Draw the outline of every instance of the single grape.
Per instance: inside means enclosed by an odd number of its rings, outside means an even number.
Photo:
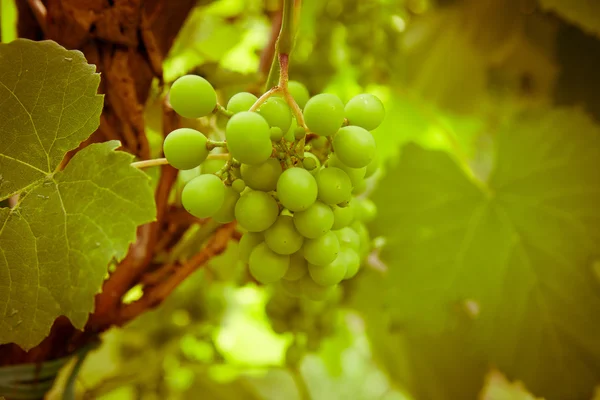
[[[246,263],[249,262],[250,255],[255,247],[259,244],[264,242],[264,237],[262,233],[252,232],[245,232],[241,238],[239,244],[239,259]]]
[[[260,106],[257,112],[264,117],[271,127],[279,127],[282,132],[287,132],[291,126],[292,120],[292,114],[290,109],[285,100],[279,97],[270,97]]]
[[[269,249],[264,241],[256,246],[251,253],[249,261],[249,270],[253,277],[258,281],[264,284],[268,284],[273,283],[281,279],[285,274],[288,268],[290,260],[289,255],[281,255],[276,253]]]
[[[304,157],[303,166],[314,176],[318,173],[320,169],[321,163],[317,156],[310,152],[304,152]],[[313,168],[309,168],[308,169],[306,165],[304,165],[307,160],[314,160],[312,162],[308,161],[310,166],[314,161],[315,167]]]
[[[357,218],[359,221],[367,223],[372,221],[376,217],[377,211],[377,207],[374,202],[369,199],[362,199],[358,201],[358,212]]]
[[[322,93],[309,99],[304,108],[304,117],[306,125],[311,131],[321,136],[330,136],[336,133],[341,126],[344,120],[344,105],[338,97],[332,94]]]
[[[295,140],[300,140],[306,136],[306,130],[302,127],[296,127],[294,130],[294,136]]]
[[[298,281],[301,286],[302,294],[311,300],[316,301],[322,301],[330,297],[335,290],[336,286],[322,286],[318,284],[307,274],[302,278]]]
[[[288,90],[300,108],[304,108],[310,97],[309,92],[305,85],[297,81],[291,80],[288,83]]]
[[[286,294],[287,294],[291,297],[302,297],[303,294],[301,280],[302,282],[302,279],[294,280],[286,280],[284,275],[284,278],[280,281],[281,285],[281,286]]]
[[[310,264],[308,266],[309,273],[312,279],[318,284],[322,286],[327,286],[334,285],[342,281],[346,275],[347,269],[345,263],[345,259],[344,252],[341,250],[335,260],[325,266],[321,266]]]
[[[325,234],[315,239],[311,239],[305,240],[303,248],[305,258],[309,263],[321,266],[324,266],[332,262],[337,257],[340,247],[340,243],[337,236],[331,230]]]
[[[345,107],[345,115],[350,124],[359,126],[367,130],[372,130],[378,127],[384,119],[385,113],[384,105],[379,98],[371,94],[359,94],[348,101]]]
[[[177,175],[178,184],[182,187],[188,182],[192,179],[200,175],[200,166],[187,170],[180,170],[178,174]]]
[[[360,195],[366,192],[367,187],[367,183],[366,180],[361,180],[358,184],[353,187],[352,194],[356,196]]]
[[[333,216],[334,214],[334,220],[331,230],[338,230],[342,228],[346,227],[350,225],[354,219],[355,210],[351,205],[345,206],[347,207],[332,206]],[[351,204],[356,200],[351,200]]]
[[[275,199],[265,192],[259,191],[249,191],[240,197],[235,207],[235,216],[240,226],[251,232],[261,232],[269,228],[276,220],[279,213],[279,208]]]
[[[264,162],[270,157],[272,150],[272,146],[270,138],[270,127],[266,120],[258,114],[253,112],[243,111],[232,116],[227,124],[225,135],[229,151],[234,158],[243,163],[253,165],[258,165]]]
[[[363,128],[356,126],[347,126],[340,129],[333,139],[333,147],[339,160],[348,166],[354,168],[360,168],[365,167],[374,159],[376,152],[376,146],[375,141],[371,133]]]
[[[235,114],[236,113],[249,110],[253,104],[257,101],[257,97],[251,93],[245,92],[241,92],[232,96],[229,100],[227,104],[227,110]]]
[[[340,161],[336,154],[332,152],[326,164],[330,167],[335,167],[340,169],[344,171],[349,177],[353,187],[359,186],[364,183],[364,179],[366,172],[367,167],[359,168],[353,168],[349,167]]]
[[[282,140],[283,138],[283,134],[282,130],[278,127],[274,126],[275,127],[271,127],[270,132],[270,139],[274,142],[278,142]]]
[[[205,218],[213,216],[219,210],[223,204],[225,195],[225,187],[220,179],[214,175],[200,175],[187,183],[182,191],[181,200],[184,207],[188,212],[198,218]]]
[[[271,326],[274,332],[278,334],[283,334],[288,331],[288,327],[286,322],[282,320],[278,319],[270,319]]]
[[[367,256],[371,249],[371,243],[369,233],[367,227],[363,223],[358,221],[354,221],[350,226],[359,236],[359,243],[360,241],[359,250],[359,256],[363,257]]]
[[[346,273],[343,279],[348,279],[352,278],[356,275],[360,268],[360,259],[359,255],[355,250],[351,248],[343,245],[340,251],[340,254],[344,254],[344,263],[346,266]]]
[[[233,181],[231,186],[235,192],[236,191],[238,193],[242,193],[246,188],[246,184],[244,180],[242,179],[237,179]]]
[[[295,118],[292,118],[292,121],[290,127],[286,133],[285,133],[284,137],[286,141],[293,142],[295,139],[295,132],[296,128],[298,128],[297,122]]]
[[[235,206],[237,202],[241,195],[230,186],[226,186],[225,189],[224,201],[220,209],[214,214],[212,218],[217,222],[223,224],[231,222],[235,220]]]
[[[339,240],[339,243],[343,246],[347,246],[355,250],[355,251],[359,251],[361,247],[361,239],[359,234],[351,227],[346,227],[336,231],[332,231],[336,235]]]
[[[292,281],[298,280],[304,276],[307,272],[308,263],[305,260],[301,251],[298,251],[290,256],[290,264],[286,273],[282,279]]]
[[[174,110],[180,115],[186,118],[199,118],[211,114],[217,104],[216,93],[211,84],[205,79],[199,76],[193,75],[186,75],[177,79],[171,86],[169,97],[169,101]]]
[[[201,174],[214,174],[220,170],[225,166],[226,162],[225,160],[214,159],[209,159],[207,160],[206,160],[201,164],[200,169]]]
[[[350,179],[344,171],[338,168],[332,167],[321,169],[315,177],[318,188],[318,197],[320,201],[331,205],[341,203],[350,200],[351,196],[352,187]]]
[[[284,171],[279,178],[277,182],[277,193],[279,200],[283,206],[292,211],[301,211],[306,209],[315,202],[317,195],[317,184],[314,177],[309,172],[302,168],[291,168]]]
[[[279,254],[288,255],[292,254],[301,249],[304,239],[302,235],[295,229],[293,218],[285,215],[280,215],[276,222],[264,232],[265,241],[271,250]]]
[[[375,156],[371,162],[367,165],[364,178],[368,178],[371,177],[377,170],[379,167],[379,157],[377,153],[376,152]]]
[[[314,158],[310,157],[305,157],[305,158],[303,161],[303,166],[306,170],[311,171],[317,168],[317,163]]]
[[[330,207],[319,201],[317,201],[304,211],[295,212],[293,219],[296,228],[301,235],[307,238],[312,239],[316,238],[325,234],[333,227],[334,217],[333,212]]]
[[[255,190],[270,191],[275,190],[277,186],[277,182],[282,172],[282,168],[280,162],[276,159],[270,157],[267,161],[259,165],[252,165],[242,164],[241,169],[241,175],[247,186]]]
[[[169,163],[175,168],[182,170],[187,170],[195,168],[205,161],[209,153],[206,146],[207,140],[205,136],[200,132],[196,130],[188,128],[180,128],[169,133],[165,139],[163,145],[163,152]]]
[[[310,143],[313,149],[319,150],[323,149],[328,145],[328,141],[326,137],[319,136],[311,140]]]

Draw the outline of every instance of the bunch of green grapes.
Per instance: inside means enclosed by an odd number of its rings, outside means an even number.
[[[355,277],[368,250],[368,233],[363,223],[374,216],[376,209],[371,201],[353,196],[364,191],[365,182],[377,169],[376,146],[371,131],[383,121],[385,111],[381,100],[370,94],[359,94],[345,104],[334,94],[319,94],[311,98],[305,86],[292,80],[288,85],[289,96],[285,96],[282,89],[271,91],[259,99],[251,93],[242,92],[232,96],[225,109],[217,105],[214,88],[201,77],[188,75],[177,80],[171,88],[170,101],[176,112],[187,118],[199,118],[219,110],[229,118],[225,128],[225,142],[209,141],[201,132],[187,128],[174,130],[165,139],[163,149],[168,162],[176,168],[185,170],[195,168],[207,160],[212,149],[218,147],[228,150],[229,159],[219,171],[196,176],[185,184],[181,194],[182,206],[198,219],[210,217],[221,223],[236,221],[245,233],[240,240],[240,258],[248,264],[251,275],[264,285],[280,282],[289,294],[317,300],[325,299],[341,281]]]

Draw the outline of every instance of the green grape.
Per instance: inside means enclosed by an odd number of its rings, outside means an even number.
[[[339,240],[339,243],[343,246],[347,246],[355,250],[355,251],[359,251],[361,247],[361,239],[359,234],[351,227],[346,227],[336,231],[332,231],[336,235]]]
[[[253,112],[243,111],[232,116],[226,127],[226,140],[229,151],[234,158],[243,163],[253,165],[258,165],[266,161],[270,156],[272,152],[272,146],[270,138],[270,127],[266,120],[258,114]]]
[[[368,230],[364,224],[358,221],[356,221],[351,224],[351,228],[358,234],[360,243],[358,251],[360,256],[363,257],[367,256],[371,249],[371,245],[370,238]]]
[[[295,131],[298,127],[297,122],[295,118],[292,118],[292,121],[290,127],[284,136],[285,140],[291,142],[293,142],[295,139]]]
[[[273,330],[276,334],[283,334],[288,331],[288,326],[286,322],[282,320],[276,319],[271,319],[271,326]]]
[[[293,221],[296,228],[301,235],[307,238],[312,239],[316,238],[325,234],[333,227],[334,217],[333,212],[330,207],[319,201],[317,201],[305,210],[294,213]]]
[[[309,92],[305,85],[297,81],[291,80],[288,83],[288,90],[300,108],[304,108],[310,97]]]
[[[331,230],[338,230],[342,228],[346,227],[350,225],[354,219],[355,209],[350,205],[346,206],[347,207],[332,206],[333,216],[334,216],[334,220]],[[355,201],[356,200],[351,200],[351,204]]]
[[[253,250],[256,246],[264,241],[264,237],[262,233],[252,232],[244,233],[240,240],[239,245],[239,258],[245,263],[249,262],[250,256]]]
[[[346,267],[346,273],[343,279],[348,279],[352,278],[356,275],[360,268],[360,259],[359,254],[355,250],[351,248],[343,245],[340,251],[340,254],[343,254],[344,259],[344,263]]]
[[[342,248],[335,260],[325,266],[321,266],[310,264],[308,266],[309,273],[312,279],[318,284],[322,286],[329,286],[334,285],[342,281],[346,275],[347,269],[345,263],[346,259]]]
[[[306,130],[302,127],[296,127],[294,130],[294,136],[295,140],[300,140],[306,136]]]
[[[361,180],[358,184],[353,187],[352,194],[356,195],[357,196],[366,192],[367,186],[367,184],[365,180]]]
[[[169,164],[178,169],[183,170],[187,170],[195,168],[205,161],[209,153],[206,146],[207,140],[205,136],[200,132],[196,130],[188,128],[180,128],[169,133],[165,139],[163,145],[163,152]]]
[[[252,250],[249,261],[249,270],[253,277],[258,281],[264,284],[269,284],[279,281],[285,274],[288,268],[290,260],[289,255],[281,255],[276,253],[269,249],[265,242],[259,244]]]
[[[340,243],[337,236],[333,231],[330,231],[325,234],[315,239],[311,239],[305,240],[303,248],[305,259],[311,264],[322,266],[328,265],[330,263],[335,260],[339,252],[340,247]]]
[[[378,127],[384,119],[385,113],[384,106],[380,99],[373,95],[369,94],[359,94],[348,101],[345,107],[345,115],[350,124],[359,126],[367,130],[372,130]]]
[[[350,179],[344,171],[338,168],[332,167],[321,169],[315,177],[318,188],[318,197],[320,201],[330,205],[337,204],[350,200],[351,196],[352,187]]]
[[[376,152],[375,156],[371,162],[367,165],[365,175],[364,177],[367,178],[371,177],[377,170],[379,166],[379,157],[377,153]]]
[[[265,192],[259,191],[249,191],[240,197],[235,207],[235,216],[241,227],[251,232],[261,232],[269,228],[276,220],[279,213],[279,208],[275,199]]]
[[[296,231],[292,217],[285,215],[280,215],[276,222],[264,232],[265,241],[271,250],[279,254],[288,255],[292,254],[301,249],[304,239],[302,235]]]
[[[217,222],[223,224],[231,222],[235,220],[235,206],[237,202],[241,195],[230,186],[226,186],[225,189],[224,201],[220,209],[214,214],[212,218]]]
[[[213,159],[215,160],[209,159],[208,159],[201,164],[200,169],[201,174],[214,174],[220,170],[225,166],[226,162],[225,160]]]
[[[325,137],[320,136],[311,140],[310,143],[313,149],[319,150],[323,149],[327,146],[328,142],[327,138]]]
[[[279,127],[282,132],[287,132],[291,126],[292,120],[292,114],[290,109],[285,100],[279,97],[270,97],[260,106],[257,112],[264,117],[271,127]]]
[[[303,256],[302,252],[298,251],[290,256],[290,264],[286,273],[283,278],[284,280],[293,281],[299,280],[301,278],[306,274],[307,270],[307,263]]]
[[[301,287],[302,293],[305,296],[309,299],[315,301],[322,301],[328,298],[335,290],[336,286],[322,286],[318,284],[307,274],[302,278],[298,281]]]
[[[198,218],[205,218],[213,216],[219,210],[223,204],[225,195],[225,187],[220,179],[214,175],[200,175],[187,183],[182,191],[181,200],[184,207],[188,212]]]
[[[332,94],[323,93],[312,97],[306,104],[304,108],[304,115],[306,126],[313,132],[321,136],[330,136],[336,133],[341,126],[344,120],[344,105],[338,97]]]
[[[282,140],[283,138],[283,133],[281,129],[281,128],[275,126],[270,128],[270,139],[274,142],[278,142]]]
[[[241,92],[232,96],[229,100],[227,104],[227,110],[235,114],[236,113],[244,111],[248,111],[257,100],[257,97],[251,93],[245,92]]]
[[[177,176],[178,182],[178,184],[183,185],[184,185],[192,179],[200,175],[200,166],[187,170],[180,170]]]
[[[363,128],[356,126],[347,126],[340,129],[333,139],[333,147],[339,160],[351,168],[360,168],[365,167],[374,159],[376,152],[376,146],[375,141],[371,133]]]
[[[285,293],[292,297],[301,297],[303,294],[302,287],[302,283],[301,285],[302,280],[301,278],[297,280],[285,280],[285,275],[284,278],[280,282],[283,289]]]
[[[283,206],[292,211],[301,211],[306,209],[315,202],[317,195],[317,184],[314,177],[307,170],[300,168],[291,168],[284,171],[279,178],[277,182],[277,193],[279,200]]]
[[[362,199],[358,201],[357,210],[357,220],[367,223],[372,221],[376,217],[377,211],[377,206],[369,199]]]
[[[304,152],[304,159],[303,164],[309,159],[310,159],[314,161],[315,167],[311,169],[305,167],[307,166],[305,164],[304,166],[314,177],[319,171],[321,166],[321,163],[317,156],[310,152]]]
[[[294,342],[286,349],[286,365],[292,367],[297,366],[301,362],[303,357],[305,353],[303,348],[296,342]]]
[[[244,180],[242,179],[237,179],[233,181],[231,186],[235,192],[236,191],[238,193],[242,193],[246,188],[246,184]]]
[[[310,157],[305,157],[305,158],[303,161],[303,167],[307,170],[311,171],[317,168],[317,163],[314,158]]]
[[[242,164],[241,169],[241,175],[247,186],[255,190],[268,191],[276,190],[278,180],[282,172],[282,168],[280,162],[276,159],[270,157],[267,161],[259,165],[252,165]]]
[[[340,161],[336,154],[332,152],[326,164],[330,167],[335,167],[340,169],[344,171],[349,177],[353,187],[359,186],[364,183],[364,179],[366,172],[367,167],[359,168],[353,168],[349,167]]]
[[[217,105],[216,93],[211,84],[205,79],[199,76],[193,75],[186,75],[177,79],[171,86],[169,97],[169,101],[174,110],[180,115],[186,118],[199,118],[211,114]]]

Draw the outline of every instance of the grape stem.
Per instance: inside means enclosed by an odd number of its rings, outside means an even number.
[[[130,165],[135,168],[141,169],[156,166],[167,165],[169,164],[166,158],[158,158],[156,159],[144,160],[131,163]],[[207,159],[212,160],[229,160],[229,153],[220,153],[218,154],[209,154]]]
[[[253,112],[257,111],[260,106],[269,98],[275,94],[280,92],[281,91],[280,87],[276,86],[269,90],[259,97],[249,110],[249,111]]]
[[[218,141],[208,140],[206,146],[209,151],[215,148],[220,147],[218,148],[223,148],[227,147],[227,145],[226,141]]]
[[[220,114],[227,118],[230,118],[233,114],[232,112],[227,110],[226,108],[221,105],[217,103],[217,104],[213,110],[213,114]]]

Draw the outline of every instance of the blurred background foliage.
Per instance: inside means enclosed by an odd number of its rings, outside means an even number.
[[[387,119],[374,133],[384,169],[370,190],[381,214],[371,226],[377,248],[370,265],[333,300],[318,306],[282,297],[278,290],[249,284],[243,265],[237,261],[235,244],[188,280],[165,304],[126,327],[106,333],[103,346],[87,359],[80,377],[79,395],[92,399],[302,399],[326,400],[485,399],[591,399],[594,386],[600,382],[598,258],[600,186],[600,128],[600,1],[575,0],[303,0],[290,77],[306,84],[313,95],[322,91],[336,93],[344,100],[364,91],[378,95],[386,103]],[[164,67],[166,83],[188,72],[204,75],[219,91],[222,103],[239,90],[259,90],[261,57],[280,7],[278,0],[200,0],[183,27]],[[164,89],[157,83],[147,105],[147,131],[157,154],[160,150],[160,99]],[[15,39],[15,0],[2,0],[2,41]],[[142,294],[134,290],[129,295],[131,302]],[[198,233],[190,232],[189,247]]]

